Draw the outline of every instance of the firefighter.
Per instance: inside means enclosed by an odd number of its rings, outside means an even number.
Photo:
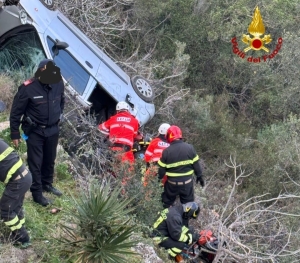
[[[56,67],[53,61],[49,59],[45,59],[40,62],[34,78],[27,80],[19,87],[14,99],[10,115],[11,138],[14,144],[17,148],[20,138],[19,126],[22,122],[22,129],[26,137],[28,163],[33,179],[33,183],[30,189],[35,202],[43,206],[49,205],[51,201],[43,196],[42,191],[50,192],[58,196],[63,195],[60,191],[53,187],[53,178],[55,161],[59,135],[59,129],[58,124],[62,115],[64,107],[64,84],[60,73],[60,69]]]
[[[196,173],[196,183],[200,183],[203,188],[204,186],[204,181],[202,177],[202,172],[199,161],[199,157],[196,152],[193,146],[182,141],[182,133],[180,127],[172,125],[167,131],[166,136],[167,143],[171,143],[169,147],[163,151],[162,156],[158,162],[159,168],[159,179],[162,179],[167,174],[167,181],[164,185],[164,191],[162,194],[162,198],[163,206],[166,208],[172,205],[179,194],[181,204],[194,201],[193,174]]]
[[[117,114],[113,116],[108,120],[98,126],[100,132],[108,136],[110,148],[114,151],[122,153],[118,156],[120,156],[121,161],[127,161],[130,163],[134,163],[134,156],[132,151],[132,147],[135,139],[138,140],[140,139],[140,135],[138,134],[139,124],[138,120],[129,112],[129,106],[127,102],[121,101],[116,106]]]
[[[153,234],[155,243],[162,247],[166,248],[170,257],[174,259],[179,254],[184,250],[187,250],[191,244],[199,239],[200,234],[193,231],[192,227],[189,228],[188,224],[190,219],[196,219],[200,213],[200,209],[198,204],[194,202],[189,202],[179,206],[175,206],[164,209],[160,214],[159,218],[156,221],[153,226],[154,229]]]
[[[158,170],[157,163],[159,160],[162,154],[163,150],[167,148],[170,144],[166,142],[166,133],[170,125],[166,123],[164,123],[159,126],[158,131],[158,136],[151,141],[145,153],[144,159],[147,163],[147,168],[148,166],[147,172],[146,170],[143,182],[144,180],[144,186],[148,185],[147,184],[147,182],[150,178],[148,177],[152,175],[154,176],[157,174]]]
[[[30,239],[28,234],[24,226],[25,221],[23,207],[23,203],[25,194],[29,189],[31,185],[32,181],[32,177],[30,172],[26,168],[21,159],[15,151],[0,138],[0,181],[6,185],[2,196],[0,200],[1,218],[6,226],[10,228],[12,232],[12,241],[21,243],[21,248],[27,248],[30,244]]]
[[[169,145],[170,144],[166,142],[166,133],[170,125],[166,123],[164,123],[160,125],[158,131],[159,133],[157,137],[151,141],[145,153],[144,160],[148,163],[157,163],[161,156],[164,149],[166,149]]]

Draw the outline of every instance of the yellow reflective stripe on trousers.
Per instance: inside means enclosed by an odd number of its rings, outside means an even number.
[[[154,237],[153,240],[154,243],[158,245],[159,244],[163,241],[167,239],[169,237]]]
[[[171,248],[167,250],[169,255],[173,257],[176,257],[177,254],[181,253],[182,250],[175,247]]]
[[[10,147],[8,147],[4,152],[0,154],[0,161],[1,161],[7,157],[10,153],[14,151],[14,149]]]
[[[158,162],[158,166],[159,165],[162,167],[167,167],[165,166],[167,165],[162,162],[161,161],[160,159]]]
[[[4,222],[6,226],[11,226],[17,223],[19,220],[18,216],[14,216],[16,217],[12,219],[12,220]]]
[[[175,253],[171,250],[173,249],[169,249],[167,250],[169,255],[175,258],[177,254],[178,253]]]
[[[22,225],[20,222],[18,225],[11,227],[10,226],[11,231],[13,231],[21,228],[22,226]]]
[[[191,175],[195,172],[192,170],[191,171],[184,173],[174,173],[166,172],[166,175],[172,177],[177,177],[182,176]]]
[[[20,223],[23,225],[25,222],[25,218],[24,218],[20,220]]]
[[[19,160],[16,164],[15,163],[12,167],[8,172],[7,176],[4,182],[6,184],[7,184],[9,180],[10,180],[12,176],[17,170],[18,169],[22,166],[23,163],[21,159],[19,159]]]

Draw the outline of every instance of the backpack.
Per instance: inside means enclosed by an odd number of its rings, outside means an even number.
[[[214,261],[216,251],[218,248],[219,242],[217,238],[213,233],[211,230],[203,230],[201,231],[200,232],[200,236],[198,240],[198,245],[200,246],[200,250],[202,247],[203,249],[199,251],[201,251],[201,258],[205,259],[206,261],[210,263]],[[210,250],[211,252],[211,253],[209,252]]]
[[[201,230],[200,233],[200,237],[198,241],[198,244],[202,246],[205,246],[207,242],[215,241],[218,238],[216,238],[211,230]]]

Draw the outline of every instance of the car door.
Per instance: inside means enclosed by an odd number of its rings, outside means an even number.
[[[94,53],[89,48],[86,42],[86,36],[77,28],[64,16],[59,12],[57,12],[57,16],[50,24],[44,34],[45,41],[48,45],[48,50],[53,58],[53,53],[52,48],[57,40],[68,43],[69,47],[65,50],[60,50],[58,55],[54,59],[57,65],[61,68],[61,72],[64,78],[79,95],[84,99],[89,96],[91,84],[91,76],[95,75],[98,70],[100,63],[100,59],[96,57]]]

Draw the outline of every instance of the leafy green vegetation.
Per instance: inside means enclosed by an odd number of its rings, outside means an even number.
[[[299,0],[258,1],[233,0],[225,1],[192,0],[184,1],[175,0],[157,1],[110,1],[106,6],[111,8],[105,13],[99,6],[87,1],[88,8],[70,0],[59,0],[58,4],[67,15],[102,48],[116,59],[132,75],[138,73],[148,77],[156,90],[156,116],[144,127],[144,131],[154,135],[160,123],[167,122],[180,126],[183,131],[184,140],[194,145],[201,159],[207,185],[204,191],[196,189],[197,197],[203,206],[201,218],[195,227],[200,228],[210,226],[235,236],[258,254],[251,259],[234,259],[238,262],[249,262],[259,254],[270,252],[270,257],[266,259],[256,258],[256,262],[299,262],[299,256],[294,252],[284,257],[275,253],[279,247],[288,247],[292,252],[298,249],[300,240],[296,233],[300,227],[298,217],[299,213],[297,197],[300,183],[299,170],[299,121],[300,117],[299,64]],[[78,257],[85,257],[87,249],[91,249],[94,259],[104,255],[97,253],[98,246],[89,225],[84,226],[81,222],[86,222],[103,230],[103,225],[90,221],[83,212],[100,213],[97,209],[87,211],[87,202],[92,201],[94,209],[100,201],[90,191],[82,195],[82,177],[85,185],[90,179],[104,184],[113,174],[102,167],[108,165],[118,178],[111,180],[111,188],[120,188],[117,200],[132,200],[125,205],[131,211],[125,216],[129,223],[135,222],[140,233],[151,245],[151,239],[146,239],[154,219],[161,208],[160,195],[162,190],[154,177],[145,188],[141,181],[143,174],[141,170],[142,162],[138,161],[132,174],[126,166],[108,164],[107,160],[103,160],[100,137],[84,120],[81,128],[90,135],[69,163],[65,155],[58,159],[56,166],[57,186],[67,194],[61,198],[56,198],[54,205],[63,209],[60,213],[53,215],[46,209],[37,207],[27,199],[25,205],[28,216],[28,226],[33,236],[35,253],[41,262],[70,262],[78,260],[75,249],[82,252]],[[279,37],[283,39],[282,47],[274,58],[260,63],[251,63],[233,53],[231,39],[236,37],[240,51],[248,46],[242,42],[242,34],[247,34],[256,5],[260,10],[267,34],[271,34],[272,42],[266,45],[271,51],[275,49]],[[62,234],[61,223],[74,221],[81,227],[71,229],[71,243],[77,237],[84,241],[65,247],[51,235]],[[77,124],[60,137],[67,145],[81,137],[84,133],[74,129]],[[261,214],[255,217],[252,210],[245,206],[246,217],[239,208],[250,201]],[[91,163],[79,171],[73,182],[74,162],[84,164]],[[251,50],[245,55],[255,57],[261,57],[267,54],[264,50],[257,51]],[[236,163],[235,174],[227,164],[233,155]],[[243,249],[236,244],[231,244],[231,252],[242,253]],[[23,79],[16,75],[13,84],[4,86],[15,88]],[[258,203],[262,194],[272,199],[262,205]],[[167,263],[165,250],[157,249],[158,255]],[[0,136],[9,141],[9,129],[1,132]],[[244,171],[247,176],[235,178],[237,171]],[[7,121],[7,113],[0,115],[0,120]],[[288,237],[291,242],[287,245],[280,243]],[[19,150],[23,154],[26,150],[23,143]],[[0,84],[1,88],[8,82],[7,77]],[[11,53],[0,59],[14,58]],[[8,95],[6,101],[10,105],[12,96]],[[81,213],[75,213],[77,206],[81,207]],[[250,214],[257,222],[249,222]],[[131,262],[140,259],[129,256]],[[88,236],[82,235],[86,226]],[[121,232],[126,229],[115,227]],[[108,20],[111,15],[117,19]],[[103,26],[109,21],[110,27]],[[270,211],[269,204],[275,205]],[[108,237],[100,231],[101,236]],[[278,195],[283,199],[277,200]],[[287,201],[286,196],[292,199]]]
[[[120,193],[120,188],[116,188],[112,191],[109,183],[104,186],[96,182],[92,182],[87,191],[80,194],[78,198],[72,198],[73,207],[68,210],[69,219],[68,223],[61,224],[65,235],[64,239],[66,245],[71,252],[73,257],[77,259],[76,262],[98,262],[117,263],[128,262],[124,256],[134,254],[130,249],[138,242],[135,240],[128,240],[136,229],[136,227],[128,216],[130,210],[126,208],[133,199],[121,200],[117,197]]]

